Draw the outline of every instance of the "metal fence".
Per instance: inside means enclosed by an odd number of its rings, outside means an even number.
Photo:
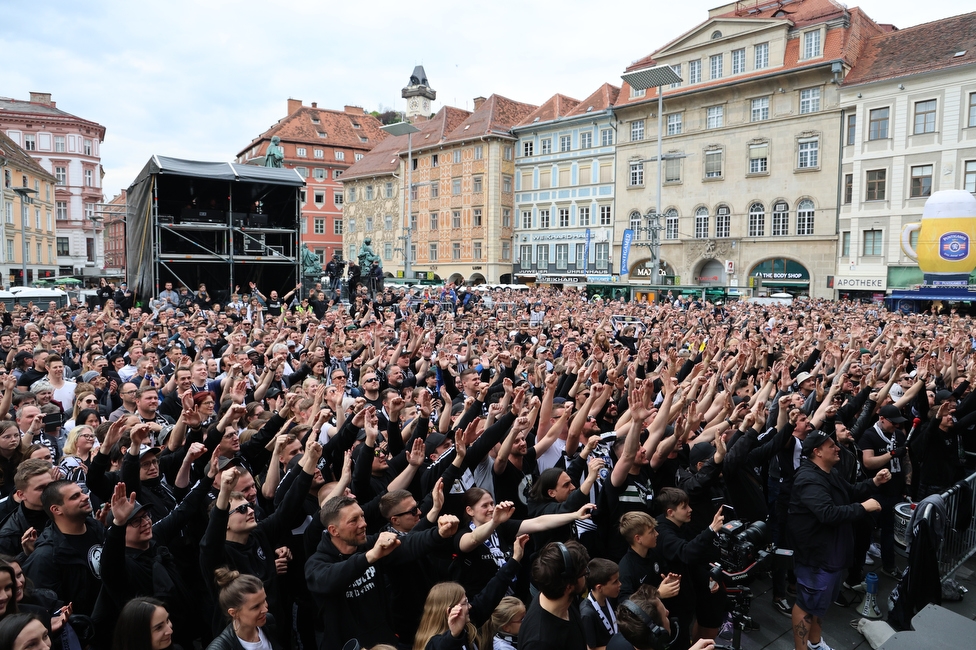
[[[976,510],[976,472],[961,482],[969,486],[968,493],[957,484],[941,495],[945,502],[948,515],[948,523],[943,544],[939,554],[940,577],[944,580],[951,576],[959,567],[976,554],[976,517],[971,516]],[[968,524],[963,530],[957,530],[957,524],[961,512],[968,511],[970,518]],[[962,499],[967,499],[969,504],[962,503]]]

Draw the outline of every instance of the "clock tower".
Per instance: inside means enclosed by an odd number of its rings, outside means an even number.
[[[431,103],[436,97],[436,92],[429,87],[425,71],[422,65],[417,65],[414,70],[407,86],[403,88],[401,94],[407,101],[406,118],[413,123],[418,117],[428,118],[431,114]]]

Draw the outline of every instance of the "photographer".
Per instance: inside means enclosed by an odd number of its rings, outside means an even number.
[[[797,597],[792,614],[796,650],[830,650],[821,637],[822,622],[830,603],[837,597],[844,577],[853,560],[854,537],[853,522],[882,508],[875,498],[857,502],[891,479],[891,473],[883,468],[872,479],[853,486],[844,480],[835,468],[840,459],[840,449],[832,438],[820,431],[813,431],[806,435],[802,447],[803,458],[795,475],[791,495],[787,532],[794,550]]]

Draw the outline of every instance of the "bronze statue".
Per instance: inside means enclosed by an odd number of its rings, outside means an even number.
[[[322,266],[318,257],[315,253],[308,248],[307,244],[302,243],[301,259],[303,274],[306,277],[322,275]]]
[[[372,267],[374,261],[381,264],[380,258],[373,250],[371,246],[371,237],[366,237],[362,245],[358,254],[360,273],[360,277],[364,278],[368,276]]]
[[[265,160],[265,166],[272,168],[282,168],[283,164],[284,153],[283,149],[280,145],[280,138],[277,136],[273,136],[267,150]]]

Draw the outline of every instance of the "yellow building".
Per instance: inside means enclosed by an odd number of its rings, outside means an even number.
[[[0,191],[0,206],[2,213],[0,220],[0,272],[5,287],[28,284],[40,278],[57,276],[57,252],[55,247],[54,210],[54,185],[57,179],[46,171],[25,151],[6,135],[0,132],[0,171],[2,187]],[[26,262],[27,282],[23,281],[23,271]]]

